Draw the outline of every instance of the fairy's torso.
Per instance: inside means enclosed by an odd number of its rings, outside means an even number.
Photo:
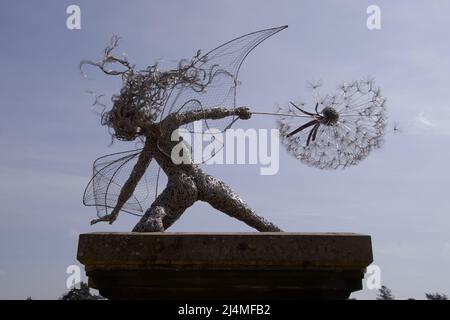
[[[173,141],[169,135],[165,134],[157,134],[154,132],[146,137],[145,146],[142,152],[150,152],[153,158],[158,164],[167,176],[170,176],[184,173],[189,175],[193,175],[200,170],[199,166],[194,164],[190,155],[191,151],[189,145],[184,143],[180,143],[180,141]],[[180,164],[175,164],[172,159],[172,150],[174,150],[175,146],[181,147],[185,160]]]

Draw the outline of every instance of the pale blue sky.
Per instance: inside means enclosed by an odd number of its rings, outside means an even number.
[[[78,61],[87,58],[97,59],[112,34],[119,34],[123,39],[120,49],[127,52],[131,61],[143,67],[161,58],[168,60],[190,57],[200,48],[208,50],[237,36],[264,28],[288,24],[289,28],[265,42],[248,57],[240,73],[242,83],[238,95],[238,103],[263,111],[273,111],[274,105],[306,95],[305,81],[321,78],[329,86],[370,75],[374,77],[388,100],[389,118],[399,122],[404,132],[400,135],[388,134],[384,148],[375,152],[357,167],[334,172],[309,168],[281,152],[279,175],[260,176],[258,166],[233,166],[205,167],[207,171],[220,177],[236,189],[255,210],[288,231],[346,231],[371,234],[373,243],[375,262],[382,269],[382,281],[400,298],[423,298],[423,292],[437,291],[450,294],[449,184],[450,92],[450,46],[446,40],[450,29],[450,2],[437,1],[260,1],[32,1],[2,0],[0,4],[1,71],[0,86],[1,113],[0,122],[0,298],[55,298],[65,291],[66,267],[75,263],[78,233],[97,231],[129,231],[137,218],[123,215],[112,227],[104,225],[89,226],[95,211],[82,205],[81,197],[91,171],[92,161],[100,155],[130,148],[120,142],[108,148],[109,136],[91,109],[92,97],[84,92],[91,89],[109,95],[118,92],[121,81],[92,72],[90,79],[83,79],[78,72]],[[198,202],[169,231],[250,231],[248,227]],[[370,32],[366,27],[366,7],[377,3],[382,9],[382,30]],[[82,11],[82,31],[66,30],[66,6],[78,4]],[[275,127],[274,119],[260,117],[241,125],[265,128]],[[377,292],[365,290],[353,296],[373,298]]]

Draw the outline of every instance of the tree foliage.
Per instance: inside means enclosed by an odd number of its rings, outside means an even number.
[[[392,293],[390,289],[387,287],[383,285],[378,291],[378,296],[377,294],[376,300],[395,300],[395,298]]]
[[[83,282],[81,282],[79,288],[75,287],[63,295],[60,299],[63,300],[104,300],[104,298],[103,297],[99,295],[95,295],[91,293],[89,288],[87,284]]]
[[[448,300],[448,296],[446,294],[434,293],[425,293],[425,296],[427,300]]]

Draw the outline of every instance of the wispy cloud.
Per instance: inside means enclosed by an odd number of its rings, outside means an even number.
[[[438,123],[434,121],[427,117],[423,111],[416,116],[416,120],[419,125],[427,127],[437,127]]]
[[[436,113],[434,113],[434,116],[429,113],[422,111],[417,114],[414,119],[414,126],[418,132],[416,133],[422,134],[445,135],[450,135],[450,115],[447,110],[443,109],[445,110],[439,112],[439,117],[436,116]]]

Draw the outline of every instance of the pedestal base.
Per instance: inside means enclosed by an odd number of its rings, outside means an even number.
[[[344,233],[317,233],[313,234],[299,233],[93,233],[79,235],[78,260],[85,265],[90,286],[99,290],[101,295],[110,299],[162,299],[181,300],[204,299],[346,299],[353,292],[362,289],[362,280],[365,269],[373,260],[370,236]]]

